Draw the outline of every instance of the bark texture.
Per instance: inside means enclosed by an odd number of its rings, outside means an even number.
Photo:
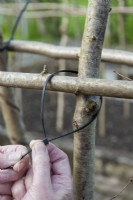
[[[58,58],[73,59],[77,59],[79,58],[80,48],[76,47],[63,47],[55,45],[48,44],[39,42],[29,41],[12,41],[9,46],[8,49],[9,51],[22,52],[32,53],[36,54],[45,55],[54,58]],[[123,64],[131,66],[133,66],[133,53],[131,52],[119,50],[105,49],[103,49],[102,54],[101,60],[104,62],[106,62],[118,64]]]
[[[47,89],[53,91],[65,92],[77,94],[79,93],[89,95],[103,96],[112,97],[124,98],[131,99],[133,98],[133,92],[132,81],[109,80],[107,80],[90,78],[82,79],[74,77],[66,76],[57,76],[52,79],[52,80],[50,84],[49,83]],[[43,88],[43,84],[49,74],[43,76],[40,74],[27,73],[7,72],[0,72],[0,86],[11,87],[19,88],[32,89],[41,89]]]
[[[16,102],[15,95],[15,91],[11,88],[0,87],[0,104],[3,116],[5,123],[6,129],[10,142],[13,144],[19,143],[20,144],[26,144],[26,141],[24,136],[25,130],[24,124],[22,118],[20,110]],[[8,69],[8,59],[7,52],[5,51],[1,53],[0,54],[0,70],[3,71],[7,71]],[[2,46],[2,37],[0,34],[0,46]]]
[[[97,78],[99,74],[99,68],[104,37],[109,9],[109,0],[89,0],[89,7],[87,13],[85,27],[82,42],[79,61],[79,75],[78,75],[80,79],[90,78]],[[74,139],[74,191],[73,200],[93,200],[94,175],[94,161],[95,139],[95,134],[96,120],[90,126],[83,130],[82,130],[75,134]],[[98,97],[87,96],[78,94],[77,99],[76,108],[74,118],[74,127],[78,125],[78,127],[83,125],[92,117],[93,113],[97,108],[97,106],[93,106],[94,104],[93,100],[98,102]]]

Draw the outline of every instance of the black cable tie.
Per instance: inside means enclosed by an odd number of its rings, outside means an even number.
[[[60,70],[58,71],[57,71],[49,75],[44,83],[42,92],[41,101],[41,114],[40,112],[41,116],[41,119],[42,127],[45,139],[46,137],[47,139],[47,135],[45,127],[44,113],[46,112],[44,112],[45,108],[45,103],[46,89],[48,84],[54,76],[58,74],[59,73],[63,72],[67,72],[77,74],[78,72],[74,70]]]
[[[11,34],[8,41],[5,42],[3,47],[0,48],[0,52],[1,52],[8,48],[11,42],[14,38],[15,33],[21,19],[23,14],[27,8],[28,4],[32,1],[30,0],[28,0],[25,4],[21,11],[20,12],[15,22],[15,23],[11,32]]]
[[[43,142],[45,145],[49,144],[49,141],[46,137],[43,141]]]
[[[44,104],[46,89],[48,82],[50,82],[53,77],[57,74],[61,72],[68,72],[77,74],[79,72],[72,70],[60,70],[53,73],[54,74],[49,75],[44,84],[42,93],[41,102],[41,118],[42,126],[45,138],[41,141],[46,145],[50,144],[48,143],[50,142],[61,138],[69,135],[79,131],[87,127],[88,126],[95,120],[99,113],[101,109],[102,103],[102,96],[100,96],[100,105],[97,111],[88,122],[78,128],[74,130],[72,130],[69,132],[63,134],[54,138],[50,139],[47,138],[47,134],[45,129],[44,116],[44,108],[45,108]],[[29,150],[29,151],[22,156],[20,160],[24,158],[24,157],[32,152],[32,149]],[[12,167],[12,165],[7,168],[4,169],[8,169]]]
[[[46,89],[48,84],[54,76],[58,74],[59,73],[63,72],[67,72],[71,73],[78,74],[78,72],[74,70],[60,70],[58,71],[57,71],[49,75],[44,83],[43,90],[42,89],[41,105],[41,119],[43,131],[45,138],[43,141],[45,145],[46,145],[50,142],[61,138],[69,135],[79,131],[85,128],[91,124],[95,119],[98,115],[100,111],[102,104],[102,98],[100,95],[100,100],[101,102],[99,107],[97,111],[92,117],[89,121],[80,127],[74,130],[72,130],[66,133],[56,137],[48,140],[48,136],[45,128],[44,112],[45,108],[45,103]]]

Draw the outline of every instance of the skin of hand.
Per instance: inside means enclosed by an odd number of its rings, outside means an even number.
[[[0,146],[0,200],[11,200],[12,198],[12,194],[11,190],[13,183],[14,182],[18,180],[26,174],[26,173],[29,168],[30,163],[29,162],[29,156],[26,156],[23,160],[19,161],[22,155],[26,153],[27,152],[27,148],[21,145],[9,145],[5,146]],[[8,169],[4,169],[7,168],[12,165],[13,165],[13,167]]]
[[[71,172],[69,163],[67,155],[62,151],[54,145],[52,144],[51,143],[45,146],[42,142],[36,141],[32,141],[30,146],[32,146],[32,165],[27,173],[25,177],[15,182],[12,188],[12,194],[14,199],[17,200],[71,200],[72,198],[72,185]]]

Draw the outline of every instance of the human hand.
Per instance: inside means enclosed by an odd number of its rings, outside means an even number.
[[[27,170],[29,166],[29,156],[26,156],[23,160],[19,161],[22,155],[26,153],[27,151],[26,147],[25,147],[21,145],[8,145],[6,146],[0,146],[0,200],[10,200],[12,199],[11,192],[11,188],[14,181],[18,180],[22,177],[23,177]],[[5,169],[12,165],[14,165],[13,168]]]
[[[33,146],[32,149],[32,165],[27,173],[25,177],[15,182],[12,188],[12,194],[14,199],[17,200],[66,200],[70,200],[72,199],[71,195],[72,189],[71,176],[71,172],[69,163],[67,155],[62,151],[52,144],[48,144],[46,147],[42,142],[38,142],[32,141],[31,145]]]

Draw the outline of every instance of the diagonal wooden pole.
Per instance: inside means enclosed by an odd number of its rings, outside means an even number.
[[[108,16],[110,9],[109,4],[109,0],[89,0],[89,6],[87,12],[84,32],[82,42],[79,61],[79,73],[78,75],[80,79],[90,78],[97,78],[99,73],[99,67],[101,59],[101,55],[104,37],[106,26]],[[73,188],[74,186],[73,199],[76,200],[93,200],[94,175],[94,160],[95,140],[95,136],[96,120],[90,126],[83,130],[82,130],[75,134],[74,139],[74,179]],[[94,104],[93,100],[98,103],[99,97],[89,96],[78,94],[77,99],[76,108],[74,116],[74,127],[81,126],[87,122],[92,116],[93,112],[97,109],[97,106],[93,106]]]

